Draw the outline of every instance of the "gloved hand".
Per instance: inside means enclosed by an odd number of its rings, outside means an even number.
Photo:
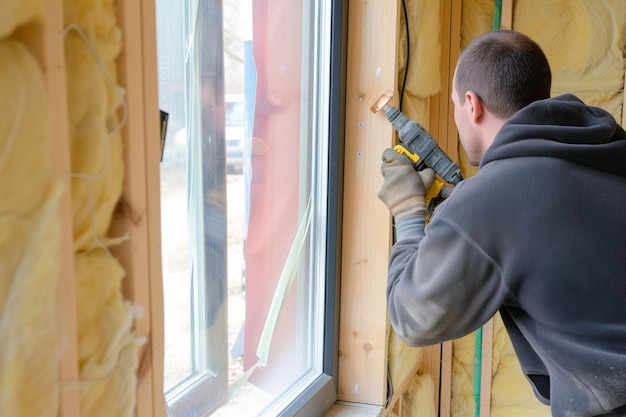
[[[439,197],[442,199],[446,199],[451,195],[452,191],[454,188],[454,186],[450,185],[445,185],[441,190],[439,193]]]
[[[383,151],[381,170],[384,180],[383,186],[378,194],[379,199],[385,203],[394,217],[396,222],[406,217],[418,215],[425,216],[426,214],[425,196],[428,189],[433,185],[435,176],[434,172],[430,167],[418,172],[414,168],[410,160],[405,156],[390,148]]]

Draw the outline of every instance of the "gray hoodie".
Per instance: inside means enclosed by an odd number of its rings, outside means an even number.
[[[387,291],[388,306],[392,325],[400,337],[410,346],[423,346],[461,337],[477,329],[500,311],[523,370],[540,400],[551,405],[553,417],[626,416],[626,134],[607,111],[586,105],[571,94],[535,102],[518,112],[505,123],[481,161],[479,173],[457,185],[451,196],[438,207],[432,220],[422,232],[412,219],[397,225],[399,239],[391,251]]]

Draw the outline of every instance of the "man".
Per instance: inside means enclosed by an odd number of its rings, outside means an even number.
[[[553,416],[626,416],[626,134],[607,111],[587,106],[571,94],[549,99],[551,78],[549,64],[539,46],[523,34],[512,31],[498,31],[481,35],[463,50],[454,75],[452,97],[460,139],[470,162],[480,167],[476,175],[461,182],[438,208],[426,228],[424,196],[432,181],[432,169],[416,173],[407,158],[390,149],[384,151],[382,169],[384,184],[379,194],[395,218],[397,241],[391,251],[387,290],[388,307],[393,328],[409,346],[423,346],[461,337],[479,328],[499,310],[524,371],[539,400],[551,406]]]

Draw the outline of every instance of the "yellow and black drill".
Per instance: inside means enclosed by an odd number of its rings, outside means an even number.
[[[439,146],[434,138],[418,122],[408,119],[405,114],[395,107],[388,104],[393,94],[389,92],[384,92],[370,109],[374,114],[383,109],[388,120],[397,131],[401,144],[396,145],[394,149],[408,157],[413,163],[416,170],[421,170],[428,166],[442,179],[436,178],[434,185],[427,192],[426,199],[428,204],[437,196],[446,183],[457,185],[463,178],[461,171],[457,164],[451,160]]]

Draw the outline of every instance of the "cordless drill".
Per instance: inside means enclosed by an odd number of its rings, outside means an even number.
[[[458,184],[463,178],[461,171],[457,164],[452,161],[438,145],[434,138],[418,122],[410,120],[397,108],[388,103],[394,93],[384,92],[370,109],[374,114],[383,109],[386,116],[398,133],[401,144],[395,146],[394,149],[408,157],[412,162],[416,170],[422,170],[427,166],[433,169],[436,174],[444,180],[437,179],[427,194],[425,199],[430,200],[438,195],[442,187],[447,183],[454,185]]]

